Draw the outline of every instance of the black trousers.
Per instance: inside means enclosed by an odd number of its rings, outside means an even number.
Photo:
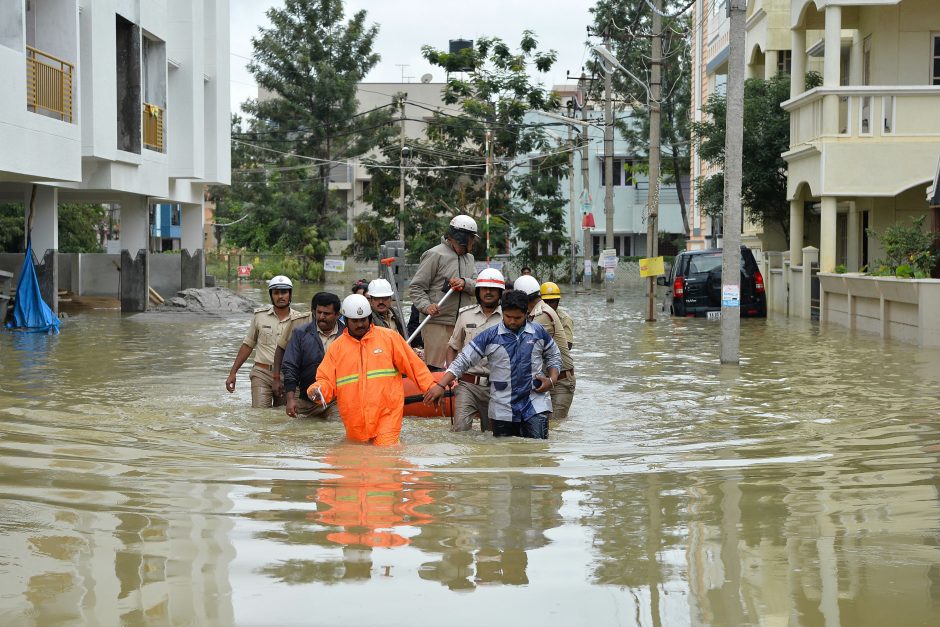
[[[549,428],[548,427],[550,412],[543,412],[545,413],[536,414],[526,421],[518,422],[513,422],[497,420],[491,420],[492,428],[494,437],[507,437],[512,436],[535,439],[548,439]]]

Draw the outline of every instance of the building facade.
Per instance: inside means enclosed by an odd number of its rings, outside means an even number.
[[[32,221],[32,246],[39,256],[58,251],[58,205],[62,203],[101,203],[120,207],[120,248],[132,255],[148,250],[152,232],[151,207],[164,204],[179,206],[179,247],[202,260],[205,186],[230,182],[229,45],[229,1],[225,0],[4,0],[0,2],[0,74],[6,80],[0,103],[0,201],[23,203],[26,221],[34,183],[36,188]]]

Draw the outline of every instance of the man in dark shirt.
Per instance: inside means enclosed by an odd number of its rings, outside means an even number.
[[[290,416],[316,417],[332,421],[340,421],[340,415],[335,401],[324,407],[307,397],[306,389],[316,380],[316,372],[330,344],[342,333],[344,326],[339,320],[340,301],[337,295],[326,292],[319,292],[314,297],[310,305],[316,321],[298,328],[291,335],[281,365],[281,371],[287,396],[286,414]]]

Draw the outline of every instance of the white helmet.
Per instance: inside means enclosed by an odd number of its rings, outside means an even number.
[[[514,285],[514,289],[522,291],[528,295],[536,294],[540,293],[541,286],[538,280],[534,277],[530,275],[522,275],[515,280]]]
[[[467,232],[473,235],[477,235],[478,232],[477,225],[474,219],[468,215],[461,214],[454,217],[450,222],[450,226],[452,231],[458,230]]]
[[[287,277],[283,275],[277,275],[268,281],[268,287],[269,291],[276,289],[281,289],[292,290],[293,286],[291,280]]]
[[[372,310],[367,298],[358,294],[351,294],[344,299],[342,303],[341,310],[342,315],[349,319],[359,319],[371,316]]]
[[[375,297],[379,298],[386,297],[390,297],[394,295],[390,282],[385,279],[379,278],[373,280],[368,284],[367,293],[369,297]]]
[[[500,271],[494,268],[486,268],[480,272],[476,280],[476,288],[486,287],[504,290],[505,288],[505,281],[504,277]]]

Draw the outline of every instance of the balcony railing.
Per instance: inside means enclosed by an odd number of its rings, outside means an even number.
[[[30,46],[26,46],[27,56],[27,109],[37,113],[49,114],[67,122],[73,122],[73,85],[74,65]]]
[[[143,145],[147,149],[161,153],[165,151],[164,136],[164,110],[157,105],[147,103],[143,103],[142,117],[143,135]]]
[[[848,86],[831,88],[817,87],[783,103],[783,108],[791,114],[791,148],[826,137],[865,140],[869,138],[902,137],[940,137],[940,86]],[[825,133],[825,96],[837,96],[836,127],[835,132]]]

